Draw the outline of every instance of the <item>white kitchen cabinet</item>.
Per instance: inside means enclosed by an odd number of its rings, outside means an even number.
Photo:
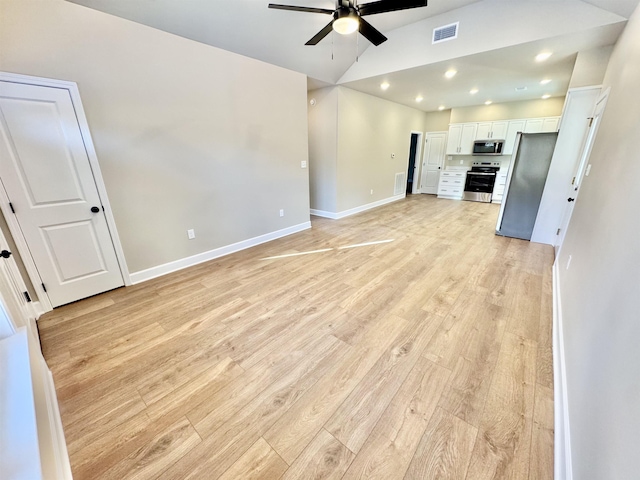
[[[478,124],[475,140],[497,139],[504,140],[506,137],[508,125],[509,121],[498,121],[496,122],[482,122]]]
[[[466,172],[462,171],[442,171],[440,177],[437,194],[439,198],[458,199],[462,199],[466,178]]]
[[[560,117],[548,117],[543,120],[542,132],[554,132],[558,131],[558,128]]]
[[[503,155],[510,155],[513,153],[516,139],[518,132],[522,132],[524,131],[526,120],[513,120],[508,122],[508,126],[507,131],[505,137],[505,142],[503,150]]]
[[[476,134],[478,127],[478,123],[468,123],[466,124],[455,124],[450,126],[449,131],[447,147],[446,151],[447,155],[472,155],[473,143],[476,138]]]
[[[495,183],[492,196],[492,203],[501,203],[503,198],[505,187],[506,186],[507,172],[498,172]]]
[[[560,117],[548,117],[544,118],[539,118],[527,119],[526,121],[524,133],[536,133],[553,132],[557,131],[558,126]]]

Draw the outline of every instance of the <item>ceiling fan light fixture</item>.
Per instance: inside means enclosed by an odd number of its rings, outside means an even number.
[[[340,10],[336,12],[336,18],[332,25],[333,30],[342,35],[347,35],[356,32],[359,28],[360,24],[358,15],[352,11]]]

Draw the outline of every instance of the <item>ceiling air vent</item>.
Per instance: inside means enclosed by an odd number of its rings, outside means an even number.
[[[454,23],[433,29],[433,39],[432,43],[434,44],[457,38],[459,22]]]

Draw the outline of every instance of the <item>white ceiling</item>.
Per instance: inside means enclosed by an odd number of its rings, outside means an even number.
[[[428,111],[443,105],[448,107],[477,105],[488,99],[499,102],[537,98],[543,93],[565,95],[577,52],[614,43],[628,18],[640,0],[428,0],[428,7],[369,16],[367,20],[390,39],[379,47],[372,46],[361,36],[331,34],[316,46],[304,46],[305,42],[328,23],[330,16],[268,9],[269,0],[68,0],[76,3],[194,40],[306,74],[311,88],[341,83],[348,87]],[[437,53],[429,40],[432,28],[461,18],[460,39],[442,43]],[[276,3],[323,8],[335,8],[334,0],[270,0]],[[556,52],[544,66],[532,62],[531,58],[542,48]],[[453,66],[460,72],[452,81],[444,81],[442,71]],[[542,92],[539,87],[540,76],[552,77],[554,81]],[[384,79],[393,85],[383,93],[378,86]],[[467,94],[472,86],[481,89],[475,97]],[[528,86],[524,92],[515,92],[515,86]],[[426,99],[419,104],[414,99],[419,93]]]

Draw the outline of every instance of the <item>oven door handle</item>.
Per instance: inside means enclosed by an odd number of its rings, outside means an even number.
[[[492,176],[496,176],[496,174],[495,173],[481,172],[467,172],[467,175],[475,175]]]

